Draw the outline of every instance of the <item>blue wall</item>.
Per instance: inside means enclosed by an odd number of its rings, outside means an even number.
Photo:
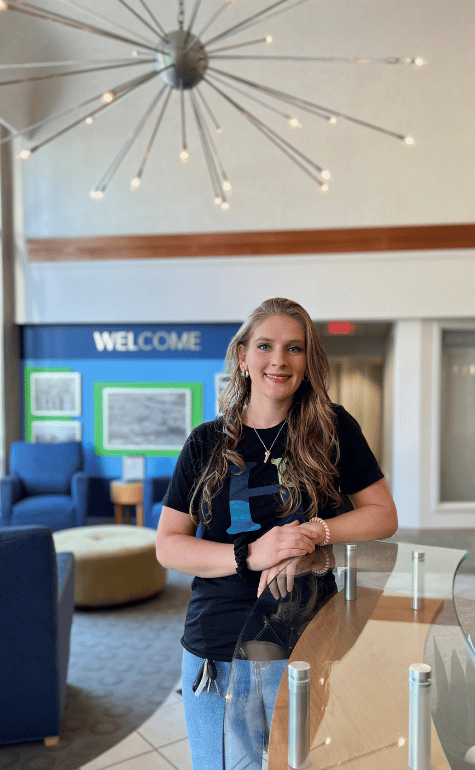
[[[162,383],[193,382],[202,384],[203,398],[203,421],[214,419],[216,412],[215,373],[224,373],[224,359],[228,343],[239,327],[238,323],[221,324],[146,324],[28,325],[21,327],[22,353],[22,383],[27,366],[42,369],[67,369],[81,374],[81,415],[73,418],[81,423],[86,472],[102,482],[98,488],[91,515],[109,515],[111,511],[108,498],[108,479],[120,477],[122,472],[122,456],[101,456],[96,450],[94,408],[94,384],[98,382],[119,383]],[[176,456],[146,456],[145,476],[171,475],[176,463]],[[25,390],[23,386],[21,398],[24,424],[28,410],[25,406]]]

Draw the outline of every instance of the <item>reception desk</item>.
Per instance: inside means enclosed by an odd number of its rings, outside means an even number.
[[[432,668],[431,705],[431,770],[467,770],[475,768],[475,752],[471,761],[470,748],[475,745],[475,654],[458,621],[453,594],[454,578],[458,569],[470,569],[470,560],[466,551],[401,543],[375,542],[357,544],[356,583],[347,569],[347,553],[344,545],[325,548],[299,562],[293,590],[284,596],[277,579],[256,602],[237,644],[226,695],[224,747],[226,770],[288,770],[288,705],[287,662],[306,661],[311,665],[310,711],[310,748],[307,767],[311,770],[404,770],[408,767],[409,665],[427,662]],[[414,551],[425,552],[418,563],[418,584],[414,583]]]

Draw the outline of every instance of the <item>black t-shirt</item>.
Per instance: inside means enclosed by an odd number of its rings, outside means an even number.
[[[244,437],[237,448],[247,468],[242,474],[237,466],[231,466],[220,491],[213,499],[211,523],[202,527],[203,539],[231,544],[236,534],[246,532],[249,541],[256,539],[276,525],[283,525],[295,519],[304,520],[303,512],[309,505],[308,496],[303,492],[302,506],[295,515],[283,517],[279,510],[282,504],[279,492],[279,463],[284,453],[287,437],[287,426],[282,424],[258,432],[267,449],[273,444],[270,460],[264,464],[264,447],[254,429],[243,425]],[[234,574],[219,578],[194,577],[182,644],[190,652],[200,657],[223,661],[231,660],[238,637],[249,611],[257,597],[256,583]],[[339,474],[335,484],[342,494],[353,494],[369,486],[382,478],[383,474],[356,421],[342,406],[333,405],[336,418],[336,428],[340,449],[340,456],[337,466]],[[222,431],[222,418],[201,425],[192,431],[180,455],[169,487],[163,502],[167,506],[188,513],[193,486],[201,474]],[[328,502],[320,507],[318,514],[323,519],[333,518],[339,512]]]

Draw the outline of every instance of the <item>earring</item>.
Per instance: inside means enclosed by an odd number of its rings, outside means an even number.
[[[241,370],[242,374],[243,377],[245,378],[249,377],[249,373],[248,370]]]

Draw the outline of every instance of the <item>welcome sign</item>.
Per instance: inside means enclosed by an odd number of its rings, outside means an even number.
[[[149,358],[186,359],[224,359],[227,347],[232,337],[239,327],[239,323],[227,324],[130,324],[42,325],[27,325],[22,328],[23,358],[36,360],[53,359],[130,358],[145,359]]]

